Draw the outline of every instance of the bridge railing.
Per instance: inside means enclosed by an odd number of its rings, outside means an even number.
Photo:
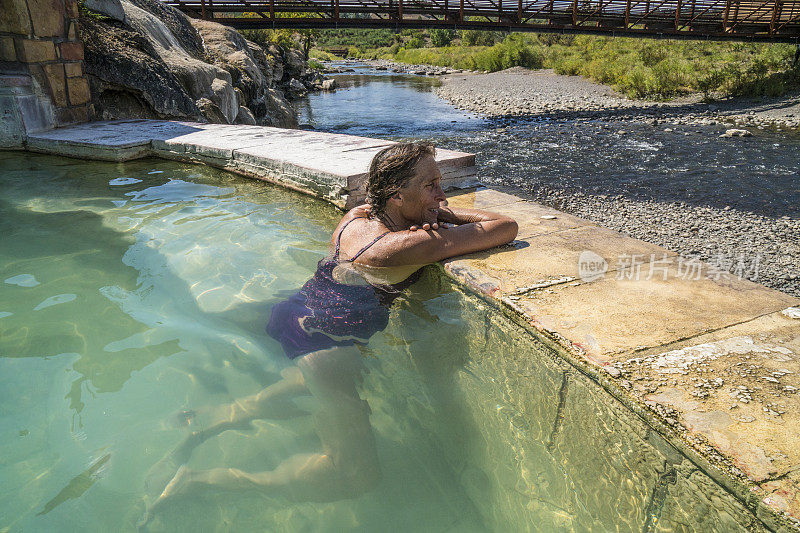
[[[237,28],[269,27],[436,27],[604,33],[680,37],[800,42],[800,0],[489,0],[163,0],[192,16],[214,20]],[[299,13],[307,14],[302,18],[289,18]]]

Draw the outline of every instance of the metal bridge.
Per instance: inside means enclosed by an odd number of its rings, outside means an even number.
[[[800,43],[800,0],[452,0],[161,0],[190,16],[214,21],[239,29],[268,28],[387,28],[395,30],[410,28],[433,28],[576,33],[677,38]]]

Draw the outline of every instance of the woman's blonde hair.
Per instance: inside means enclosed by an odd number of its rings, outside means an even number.
[[[389,199],[394,196],[404,187],[415,174],[415,168],[419,161],[427,156],[435,156],[435,148],[433,144],[428,142],[406,142],[395,144],[382,150],[375,155],[370,165],[368,182],[366,187],[367,201],[371,207],[370,216],[375,217],[383,214]]]

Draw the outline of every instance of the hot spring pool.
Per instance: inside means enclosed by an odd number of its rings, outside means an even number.
[[[125,163],[92,163],[32,154],[0,153],[0,531],[133,531],[142,513],[146,472],[184,437],[188,429],[175,425],[175,412],[220,404],[257,392],[280,378],[280,372],[293,364],[263,329],[271,306],[298,289],[312,275],[341,213],[321,201],[205,167],[151,159]],[[483,301],[457,291],[433,266],[392,309],[389,328],[371,338],[361,397],[369,402],[383,478],[376,489],[360,497],[328,503],[296,503],[255,491],[231,492],[206,489],[164,505],[149,526],[151,531],[635,531],[744,530],[761,524],[735,499],[609,395]],[[234,467],[253,472],[270,470],[292,453],[317,451],[320,443],[309,415],[255,421],[251,428],[227,431],[196,448],[190,468]],[[297,399],[298,411],[315,409],[311,397]]]

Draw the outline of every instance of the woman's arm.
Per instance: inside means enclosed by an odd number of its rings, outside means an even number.
[[[474,209],[462,208],[454,208],[443,206],[439,208],[438,221],[440,222],[458,225],[480,222],[486,222],[497,219],[498,217],[503,218],[503,216],[492,212]]]
[[[360,262],[377,266],[422,265],[455,256],[488,249],[512,241],[517,235],[518,225],[512,218],[492,212],[477,210],[444,208],[440,213],[440,221],[458,225],[454,227],[442,227],[428,231],[412,230],[393,232],[382,239],[381,245],[370,248],[362,257]]]
[[[464,208],[448,208],[445,203],[439,210],[437,221],[432,224],[427,223],[420,225],[411,226],[409,229],[413,231],[420,229],[427,231],[432,229],[435,230],[439,228],[439,223],[458,225],[492,220],[498,216],[496,213],[481,210]]]

